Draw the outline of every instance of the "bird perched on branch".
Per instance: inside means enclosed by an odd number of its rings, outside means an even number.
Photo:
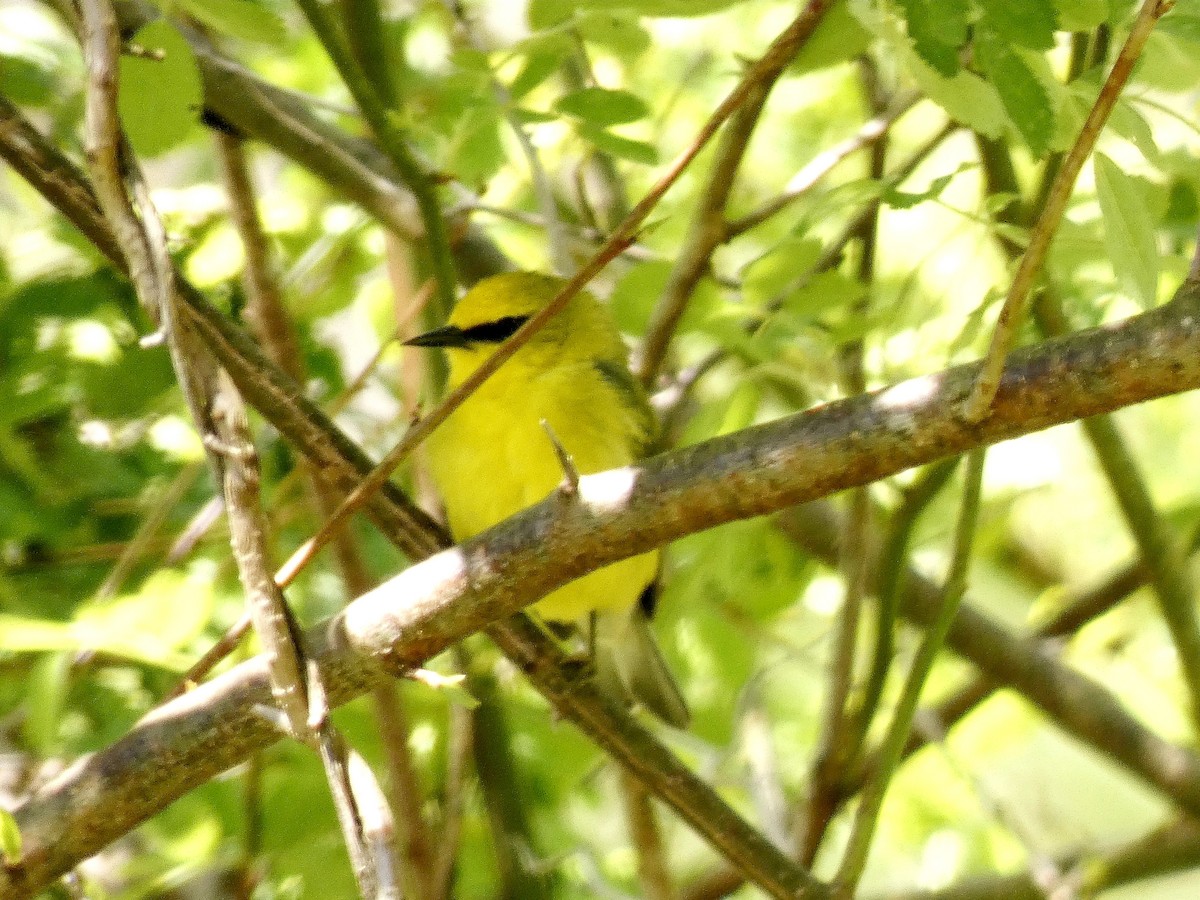
[[[587,293],[578,294],[453,412],[428,440],[430,469],[444,501],[451,530],[458,541],[470,538],[544,498],[563,482],[564,470],[559,450],[565,450],[579,473],[587,474],[627,466],[648,452],[656,433],[655,419],[644,390],[628,369],[626,348],[608,309]],[[546,621],[579,623],[590,638],[596,676],[602,689],[622,703],[638,702],[669,724],[685,728],[689,718],[687,707],[661,655],[648,621],[653,610],[660,554],[656,551],[612,563],[556,590],[533,606]],[[446,325],[405,342],[409,345],[444,348],[449,360],[449,387],[457,387],[505,340],[560,291],[562,280],[534,273],[505,273],[482,280],[457,303]]]

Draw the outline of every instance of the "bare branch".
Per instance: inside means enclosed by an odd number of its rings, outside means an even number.
[[[322,664],[332,704],[342,703],[383,675],[415,666],[481,625],[498,618],[587,570],[741,516],[768,512],[896,473],[896,471],[1063,422],[1200,386],[1200,361],[1193,350],[1200,335],[1200,289],[1188,284],[1172,304],[1100,330],[1014,352],[990,418],[971,426],[955,415],[955,404],[969,391],[978,366],[961,366],[652,459],[616,478],[611,473],[581,477],[581,504],[542,503],[464,546],[433,557],[354,602],[344,613],[310,633],[314,657]],[[27,846],[25,868],[0,874],[0,896],[15,896],[45,882],[188,790],[277,736],[252,711],[268,694],[260,659],[240,666],[150,715],[113,747],[79,761],[16,811]],[[968,629],[996,635],[961,612],[949,641],[993,676],[1017,684],[1032,699],[1079,733],[1090,733],[1104,750],[1171,795],[1182,807],[1200,813],[1200,759],[1141,730],[1114,701],[1095,697],[1096,687],[1058,665],[1047,654],[1022,655],[1012,645],[999,649]],[[561,671],[530,658],[523,667],[559,708],[628,766],[648,777],[656,793],[702,829],[712,827],[711,809],[697,804],[691,783],[673,782],[660,794],[655,775],[671,770],[620,728],[601,736],[593,732],[605,706],[577,684],[565,687]],[[761,863],[758,845],[744,845],[727,830],[723,851],[754,846],[739,858]],[[305,429],[277,421],[284,433],[303,434]],[[208,321],[202,306],[191,307],[195,322]],[[392,514],[394,529],[406,522]],[[614,713],[605,722],[626,722]],[[492,627],[501,638],[509,627]]]

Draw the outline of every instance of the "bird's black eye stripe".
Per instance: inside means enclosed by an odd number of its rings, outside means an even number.
[[[462,338],[465,343],[500,343],[511,336],[528,320],[530,316],[508,316],[489,322],[481,323],[462,330]]]

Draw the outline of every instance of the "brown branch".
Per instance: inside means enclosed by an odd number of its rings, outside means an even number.
[[[958,367],[654,458],[640,467],[581,478],[581,503],[538,505],[463,546],[431,558],[354,602],[344,613],[310,633],[313,655],[322,665],[333,704],[365,690],[381,673],[413,667],[464,636],[588,570],[722,522],[767,513],[966,450],[1200,385],[1200,360],[1193,350],[1200,335],[1200,290],[1188,284],[1173,303],[1121,323],[1014,352],[991,416],[980,424],[966,424],[954,411],[977,375],[978,366]],[[16,811],[27,844],[24,868],[0,873],[0,897],[19,896],[52,878],[158,809],[276,737],[251,709],[266,697],[265,672],[256,658],[154,712],[114,746],[77,762]],[[1023,693],[1191,811],[1200,813],[1200,759],[1141,730],[1107,695],[1042,652],[1021,652],[964,608],[950,636],[950,645]],[[670,778],[661,785],[665,750],[627,732],[633,725],[576,683],[566,690],[561,670],[521,653],[510,633],[506,645],[561,711],[651,785],[651,789],[703,831],[718,821],[695,793],[705,786]],[[913,574],[907,599],[908,615],[927,617],[932,606]],[[742,844],[726,829],[722,849],[733,839],[739,862],[762,862],[758,844]],[[271,409],[284,433],[309,434]],[[304,453],[324,452],[337,442],[327,436]],[[192,313],[198,323],[210,316],[197,304]],[[394,512],[390,524],[401,528],[406,519]]]
[[[1015,353],[993,417],[978,425],[965,424],[949,408],[968,391],[976,369],[965,366],[660,458],[637,471],[629,504],[571,505],[586,521],[582,531],[537,524],[548,511],[533,509],[495,534],[496,544],[468,546],[473,558],[497,561],[474,586],[495,605],[469,614],[444,592],[429,594],[429,579],[455,555],[440,556],[406,574],[406,603],[381,618],[371,611],[372,603],[390,609],[379,591],[349,609],[366,631],[362,647],[399,667],[415,663],[482,619],[612,558],[617,548],[636,553],[687,532],[873,480],[943,455],[1200,385],[1200,364],[1192,351],[1198,330],[1194,289],[1188,288],[1176,303],[1104,330],[1089,332]],[[33,848],[24,870],[2,876],[0,897],[11,883],[39,884],[184,792],[275,737],[249,709],[267,695],[261,662],[247,663],[149,717],[126,740],[79,763],[21,808],[23,831]],[[1188,753],[1129,729],[1129,716],[1109,701],[1075,710],[1071,699],[1089,694],[1048,657],[1033,657],[952,631],[951,644],[985,663],[991,675],[1017,684],[1060,718],[1111,735],[1134,765],[1157,764],[1163,771],[1150,775],[1182,803],[1198,810],[1196,770]],[[240,334],[184,286],[191,317],[250,398],[305,454],[318,460],[341,485],[368,469],[368,461]],[[54,200],[103,247],[115,246],[78,176],[0,99],[0,154]],[[413,548],[437,546],[440,533],[398,494],[385,490],[369,509],[391,538]],[[314,634],[315,649],[325,663],[333,703],[350,698],[380,675],[376,664]],[[540,688],[591,734],[601,714],[577,692],[567,696],[536,667],[530,670]],[[646,774],[640,746],[621,739],[618,729],[601,742],[623,762]],[[489,594],[489,578],[521,569],[538,575],[511,594]],[[667,799],[705,822],[689,789],[677,788]],[[594,476],[581,481],[585,496],[606,477]],[[531,547],[520,540],[531,528],[536,535]],[[47,170],[29,164],[33,157],[46,161]],[[101,791],[90,778],[103,771]]]
[[[854,743],[854,723],[848,715],[847,705],[854,679],[854,663],[858,642],[858,625],[864,600],[868,590],[867,554],[863,551],[870,521],[870,497],[866,488],[858,488],[850,492],[850,512],[843,522],[844,533],[840,542],[841,551],[838,566],[845,586],[838,624],[829,661],[820,734],[813,757],[806,801],[797,812],[797,854],[803,865],[812,866],[829,823],[844,797],[843,778],[847,764],[859,750]]]
[[[545,638],[542,629],[525,616],[506,621],[503,628],[491,626],[487,633],[516,664],[542,688],[558,712],[584,730],[599,746],[619,760],[626,770],[672,808],[748,879],[774,897],[807,900],[828,896],[823,886],[795,864],[721,800],[717,792],[700,779],[646,729],[621,711],[599,690],[593,680],[564,679],[566,660],[556,643]]]
[[[893,718],[883,739],[879,767],[871,773],[860,795],[846,849],[834,883],[833,895],[840,900],[852,900],[865,867],[886,792],[900,763],[924,686],[946,639],[966,590],[979,513],[986,448],[976,448],[967,455],[965,482],[948,574],[939,594],[938,606],[910,666]]]
[[[1200,623],[1197,619],[1195,587],[1172,529],[1159,513],[1133,453],[1112,417],[1097,415],[1080,423],[1149,571],[1157,602],[1175,647],[1183,680],[1187,686],[1193,723],[1200,723]],[[1011,157],[1004,146],[980,136],[978,141],[989,193],[1018,193],[1018,185]],[[1072,328],[1052,281],[1039,292],[1033,304],[1033,317],[1042,335],[1057,337],[1067,334]],[[1022,225],[1030,215],[1015,203],[1000,212],[1000,220]],[[999,244],[1011,256],[1020,252],[1011,241],[998,237]],[[1058,166],[1050,159],[1044,179]]]
[[[85,139],[101,213],[110,222],[129,268],[138,298],[159,326],[168,346],[179,384],[224,496],[234,556],[250,614],[264,648],[277,722],[291,736],[314,743],[318,742],[361,893],[366,897],[376,894],[379,880],[366,858],[353,797],[326,750],[333,733],[323,716],[316,720],[309,716],[314,687],[320,689],[319,674],[306,685],[303,653],[294,621],[281,592],[270,577],[265,522],[259,503],[259,470],[241,395],[180,314],[165,233],[135,159],[123,136],[117,111],[117,63],[121,41],[111,0],[84,0],[81,4],[84,55],[87,68]]]

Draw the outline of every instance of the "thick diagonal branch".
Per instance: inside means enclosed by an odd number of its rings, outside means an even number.
[[[692,532],[740,518],[764,514],[975,447],[1199,386],[1200,293],[1190,284],[1172,304],[1113,326],[1081,333],[1014,353],[989,419],[976,425],[964,422],[956,412],[979,367],[958,367],[654,458],[644,465],[581,478],[579,504],[545,503],[522,513],[464,546],[439,553],[356,601],[310,636],[334,704],[359,694],[380,676],[418,664],[460,638],[502,618],[568,580],[617,559],[642,552]],[[253,660],[157,711],[112,747],[79,761],[17,810],[27,848],[24,868],[0,874],[0,897],[22,896],[182,795],[276,737],[250,710],[268,694],[262,662]],[[1175,774],[1174,795],[1179,805],[1200,814],[1199,764],[1190,753],[1165,745]],[[608,720],[600,714],[575,722],[625,763],[649,776],[635,746],[598,732]],[[651,786],[691,820],[698,814],[687,793]]]

